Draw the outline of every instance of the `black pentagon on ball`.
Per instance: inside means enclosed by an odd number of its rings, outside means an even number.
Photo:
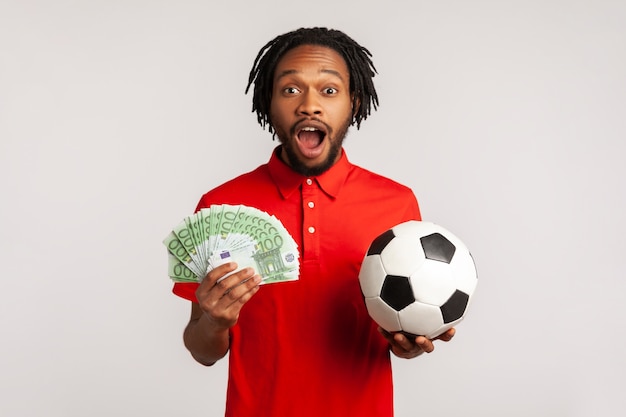
[[[461,318],[465,311],[469,300],[469,296],[465,293],[457,289],[452,295],[440,308],[442,313],[443,319],[445,324],[450,323]]]
[[[416,301],[415,300],[413,292],[409,279],[409,278],[401,276],[387,275],[384,280],[382,285],[380,297],[384,301],[395,310],[399,311]]]
[[[455,246],[444,236],[439,233],[434,233],[420,238],[424,253],[426,258],[447,263],[451,262],[456,250]]]
[[[395,236],[394,231],[390,229],[376,237],[371,244],[368,250],[367,255],[381,254],[382,251],[387,245]]]

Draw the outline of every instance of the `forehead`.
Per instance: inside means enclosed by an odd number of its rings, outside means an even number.
[[[317,45],[312,45],[305,44],[296,47],[286,52],[279,60],[274,73],[274,81],[287,74],[308,73],[325,73],[337,75],[347,83],[349,79],[349,71],[346,63],[341,54],[329,47]]]

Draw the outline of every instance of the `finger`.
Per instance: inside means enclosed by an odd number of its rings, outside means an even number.
[[[456,332],[457,331],[453,328],[451,328],[436,338],[437,340],[441,340],[445,342],[449,342],[454,336]]]
[[[393,340],[396,344],[407,352],[409,352],[415,349],[415,346],[413,342],[403,334],[401,333],[395,333],[393,336]]]
[[[244,304],[258,291],[261,280],[261,275],[256,274],[251,277],[245,279],[234,286],[229,288],[229,290],[224,293],[220,301],[225,303],[225,308],[229,308],[234,305],[237,308]]]
[[[225,328],[229,328],[237,322],[239,314],[243,305],[258,291],[261,277],[253,274],[251,278],[243,278],[243,283],[241,277],[245,277],[247,272],[242,270],[232,275],[217,283],[205,294],[196,294],[198,298],[198,303],[203,312],[214,322]],[[236,285],[229,287],[227,286],[231,278],[236,281]],[[202,300],[199,296],[203,296]]]
[[[423,351],[427,353],[431,353],[434,349],[434,345],[431,340],[423,336],[420,336],[416,337],[415,342]]]
[[[391,333],[385,330],[378,326],[378,330],[383,336],[391,346],[395,354],[401,356],[405,353],[410,349],[406,343],[406,337],[399,333]]]
[[[201,282],[195,292],[196,298],[203,311],[206,311],[213,306],[221,298],[222,294],[219,294],[214,290],[216,282],[223,276],[235,270],[237,266],[233,261],[219,266],[209,272]]]
[[[245,268],[233,274],[237,267],[237,263],[231,262],[217,267],[208,273],[205,279],[201,284],[196,291],[196,296],[200,304],[204,306],[213,305],[219,301],[222,297],[234,287],[243,281],[252,277],[254,273],[253,268]]]
[[[201,287],[208,289],[212,288],[221,278],[235,270],[236,270],[237,266],[236,262],[228,262],[213,269],[207,274],[201,283]]]
[[[226,292],[246,281],[253,277],[255,273],[254,269],[251,267],[247,267],[235,272],[227,273],[216,280],[215,287],[223,289]]]

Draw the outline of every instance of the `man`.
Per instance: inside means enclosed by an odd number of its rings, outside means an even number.
[[[198,209],[215,204],[242,204],[255,207],[277,217],[297,242],[300,250],[300,280],[259,287],[260,277],[251,269],[244,269],[217,281],[237,268],[231,263],[213,269],[200,284],[175,284],[173,292],[192,301],[191,317],[184,333],[184,343],[197,362],[210,366],[229,352],[229,373],[226,416],[282,417],[299,416],[393,416],[392,378],[389,351],[402,358],[411,358],[434,349],[433,341],[420,336],[411,340],[401,334],[389,334],[379,329],[367,314],[358,283],[360,264],[372,239],[395,224],[420,217],[417,201],[410,188],[351,164],[341,146],[350,125],[361,123],[379,103],[372,81],[375,71],[369,51],[339,31],[314,28],[297,30],[277,37],[261,49],[251,72],[247,91],[254,83],[253,104],[260,124],[278,137],[280,143],[267,163],[210,191],[201,198]],[[448,342],[455,334],[452,329],[438,338]]]

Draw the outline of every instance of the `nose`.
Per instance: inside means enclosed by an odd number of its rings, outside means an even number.
[[[318,94],[314,91],[308,90],[301,95],[301,100],[298,106],[297,111],[298,115],[307,115],[305,116],[319,115],[322,113],[322,109]]]

